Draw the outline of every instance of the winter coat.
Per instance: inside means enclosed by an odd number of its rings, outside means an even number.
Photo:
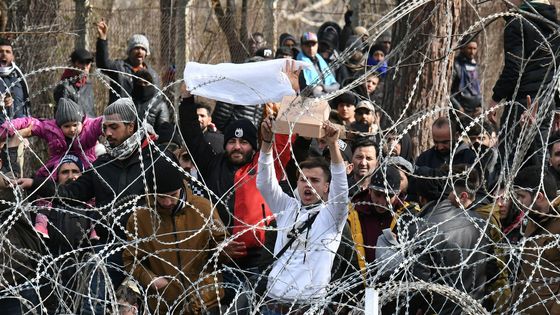
[[[482,300],[485,296],[485,285],[488,280],[487,272],[493,253],[493,244],[487,236],[485,225],[487,220],[473,211],[469,211],[453,206],[449,200],[444,200],[437,204],[429,203],[417,216],[423,220],[412,223],[409,236],[413,239],[400,242],[412,241],[413,251],[420,255],[412,270],[416,277],[427,282],[436,283],[453,287],[458,290],[467,293],[476,300]],[[435,295],[430,302],[426,314],[462,314],[462,309],[443,296]]]
[[[114,81],[110,85],[112,89],[109,93],[109,105],[119,98],[131,96],[134,84],[133,80],[133,76],[121,74],[113,71],[122,72],[128,74],[134,74],[133,66],[130,63],[128,59],[122,60],[109,60],[108,40],[99,39],[98,37],[96,45],[96,66],[103,71],[103,69],[114,70],[109,72],[104,72]],[[144,64],[145,69],[149,72],[154,80],[153,84],[158,87],[160,87],[160,79],[158,74],[151,66]]]
[[[506,22],[504,32],[504,52],[505,60],[503,69],[498,80],[494,85],[492,99],[497,102],[501,100],[525,99],[528,94],[534,99],[539,89],[545,89],[552,80],[557,67],[554,60],[560,46],[560,40],[557,35],[558,29],[558,22],[555,7],[551,5],[531,3],[532,9],[523,4],[520,11],[538,15],[538,19],[525,14],[521,17],[505,16]]]
[[[210,197],[217,203],[218,210],[223,223],[227,226],[232,235],[240,235],[236,240],[245,243],[248,250],[248,255],[236,260],[236,264],[242,267],[257,266],[259,262],[255,258],[260,255],[259,251],[263,246],[265,239],[265,232],[263,228],[272,218],[272,213],[256,186],[256,177],[259,153],[255,153],[251,161],[245,165],[239,166],[232,165],[228,160],[226,152],[216,153],[205,140],[199,124],[193,97],[183,99],[179,108],[180,118],[180,127],[188,148],[198,168],[208,187],[215,195]],[[290,158],[290,150],[286,147],[288,142],[288,136],[282,135],[276,135],[275,141],[276,151],[282,153],[275,161],[277,179],[281,180],[282,172]]]
[[[164,98],[159,96],[154,99],[152,98],[146,101],[139,101],[135,100],[138,116],[140,120],[146,119],[147,123],[153,126],[157,134],[160,126],[164,123],[168,123],[172,121],[172,115],[168,104]]]
[[[482,100],[482,95],[480,85],[478,66],[474,60],[469,59],[462,54],[460,54],[454,59],[451,89],[451,100],[453,105],[457,108],[460,106],[470,111],[474,111],[477,103],[479,105]]]
[[[92,166],[96,171],[84,172],[76,181],[56,187],[54,181],[38,177],[34,179],[31,191],[42,197],[56,196],[68,200],[72,199],[85,202],[95,198],[96,206],[100,213],[93,214],[93,219],[100,219],[100,214],[104,215],[101,221],[105,224],[96,225],[96,231],[101,239],[99,243],[106,243],[110,236],[114,234],[107,231],[106,226],[114,227],[112,232],[122,239],[126,238],[124,230],[131,212],[127,212],[133,205],[126,207],[120,207],[132,197],[144,195],[146,189],[142,175],[151,171],[151,161],[161,154],[150,147],[145,139],[142,144],[142,161],[138,150],[126,159],[122,160],[114,158],[108,154],[100,155]],[[116,225],[115,218],[119,221]],[[111,211],[117,211],[110,214]]]
[[[423,166],[435,169],[439,168],[445,164],[449,164],[450,160],[451,154],[443,155],[438,152],[434,147],[433,147],[425,151],[420,154],[415,162],[415,166],[419,167]],[[454,145],[451,149],[451,153],[452,151],[454,153],[453,158],[453,165],[462,164],[467,164],[471,165],[475,162],[477,157],[475,152],[465,143],[461,143],[454,152],[453,151]]]
[[[149,293],[148,302],[151,312],[155,314],[159,305],[159,314],[191,314],[201,314],[204,309],[217,306],[218,302],[217,292],[221,297],[223,290],[218,288],[221,277],[212,275],[213,270],[211,261],[218,258],[214,255],[217,250],[217,245],[225,239],[226,233],[220,218],[207,199],[193,195],[185,181],[184,188],[187,202],[183,208],[172,211],[155,206],[137,209],[129,219],[127,225],[129,245],[123,252],[124,266],[132,275]],[[164,301],[159,302],[152,295],[158,295],[154,289],[149,288],[154,279],[161,276],[167,276],[170,281],[169,285],[160,291]],[[167,306],[177,302],[174,311],[170,311]]]
[[[13,63],[14,69],[11,73],[6,76],[0,76],[0,93],[9,93],[13,99],[13,105],[5,109],[7,113],[7,117],[11,119],[30,116],[30,106],[28,85],[20,69]],[[6,117],[3,112],[0,112],[0,124],[4,123]]]
[[[539,315],[544,314],[560,314],[560,306],[556,301],[560,293],[560,282],[557,280],[560,276],[560,248],[558,245],[558,239],[560,232],[560,218],[556,217],[549,217],[540,222],[536,223],[530,219],[524,234],[526,239],[524,243],[520,245],[522,249],[519,271],[513,290],[513,301],[520,302],[514,313],[531,314]]]
[[[16,130],[24,129],[32,125],[31,135],[44,139],[47,143],[50,158],[36,173],[38,176],[45,177],[49,176],[49,171],[53,171],[57,168],[60,161],[66,154],[70,153],[79,157],[83,163],[85,167],[90,167],[92,163],[96,160],[95,149],[98,139],[102,134],[102,121],[103,117],[93,118],[84,118],[82,131],[74,141],[66,138],[54,119],[43,120],[30,117],[24,117],[5,122],[0,128],[0,138],[5,139],[8,135],[13,136]]]
[[[58,104],[59,98],[66,98],[72,100],[82,108],[87,117],[94,118],[97,116],[94,109],[95,102],[94,95],[93,84],[91,80],[87,80],[85,85],[81,87],[77,87],[76,85],[71,82],[66,81],[56,86],[53,93],[55,104]],[[56,106],[54,111],[56,113]]]
[[[263,118],[264,109],[264,105],[261,104],[252,106],[242,106],[221,102],[216,102],[216,105],[212,114],[212,121],[215,125],[217,129],[223,132],[229,124],[233,121],[239,120],[244,118],[248,119],[256,126],[260,126]]]

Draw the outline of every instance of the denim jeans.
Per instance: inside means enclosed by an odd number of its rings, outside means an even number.
[[[20,314],[42,314],[40,306],[39,297],[36,290],[30,286],[19,291],[19,295],[16,297],[12,297],[0,298],[0,312],[3,314],[19,315]]]

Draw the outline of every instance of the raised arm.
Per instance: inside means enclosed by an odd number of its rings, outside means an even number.
[[[273,136],[272,129],[272,123],[270,117],[264,120],[261,125],[261,136],[262,140],[261,151],[259,156],[258,171],[256,181],[257,187],[273,213],[277,213],[285,210],[289,208],[288,205],[292,199],[283,192],[278,182],[273,164],[274,164],[274,159],[272,149],[272,140]]]
[[[96,46],[96,66],[101,69],[116,69],[115,61],[109,59],[109,52],[107,38],[108,26],[104,19],[100,19],[102,20],[97,23],[97,28],[98,36]]]
[[[329,148],[331,159],[331,180],[328,200],[329,202],[329,209],[333,211],[332,216],[342,230],[348,214],[348,184],[345,165],[338,143],[340,130],[335,126],[327,122],[322,126],[325,130],[325,138]]]
[[[207,177],[211,171],[210,168],[211,162],[217,155],[212,148],[212,146],[204,140],[204,136],[199,124],[194,103],[194,99],[193,95],[188,97],[184,97],[179,107],[180,121],[180,129],[187,146],[203,177]]]
[[[13,137],[16,131],[20,131],[21,137],[39,136],[40,138],[43,134],[44,128],[44,124],[41,120],[31,117],[23,117],[5,121],[0,127],[0,140],[4,140],[8,137]]]

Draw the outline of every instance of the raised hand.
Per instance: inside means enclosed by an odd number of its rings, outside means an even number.
[[[340,129],[331,123],[327,121],[328,122],[324,122],[322,128],[324,129],[325,133],[324,139],[329,146],[334,145],[336,145],[339,138]]]
[[[98,36],[100,39],[105,40],[107,39],[108,26],[104,20],[103,17],[97,24],[97,28]]]
[[[283,71],[285,73],[289,80],[294,91],[299,92],[299,76],[302,69],[301,65],[298,69],[296,60],[293,60],[287,59]]]

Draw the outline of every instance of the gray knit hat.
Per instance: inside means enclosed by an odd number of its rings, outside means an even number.
[[[135,122],[137,117],[136,112],[135,104],[131,98],[120,98],[108,106],[106,108],[103,113],[104,121],[110,121],[131,122]],[[114,115],[119,115],[119,119],[115,119],[115,117],[109,117]]]
[[[134,34],[129,38],[128,42],[127,55],[129,54],[131,50],[137,47],[140,47],[146,50],[146,55],[150,55],[149,42],[145,35],[139,34]]]
[[[58,126],[61,126],[66,123],[71,122],[82,122],[84,117],[84,113],[82,109],[78,104],[71,100],[67,98],[60,98],[57,104],[57,107],[55,115],[55,120]]]

